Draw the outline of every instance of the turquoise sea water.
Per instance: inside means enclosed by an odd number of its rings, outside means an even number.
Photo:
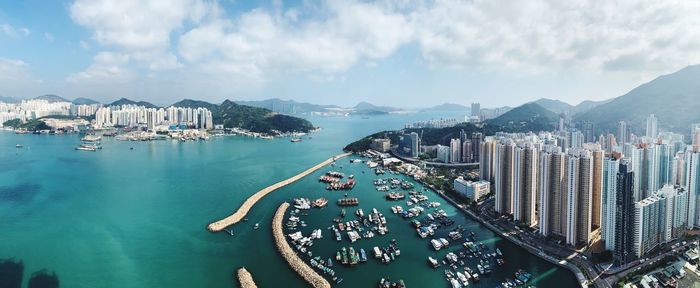
[[[264,140],[239,137],[224,137],[205,142],[182,143],[175,141],[127,142],[105,139],[102,150],[97,152],[74,151],[79,139],[78,135],[19,135],[0,131],[0,259],[13,258],[24,263],[24,284],[32,272],[44,269],[57,272],[62,287],[236,287],[235,270],[245,265],[261,287],[303,287],[304,283],[279,257],[272,240],[270,222],[275,209],[282,201],[301,196],[315,198],[323,196],[331,200],[327,208],[310,212],[304,232],[309,233],[312,228],[323,228],[324,237],[313,246],[313,252],[326,258],[348,242],[337,243],[327,229],[340,210],[333,203],[343,193],[326,191],[316,180],[325,169],[271,194],[256,205],[248,216],[250,220],[234,226],[235,236],[209,233],[205,228],[208,223],[232,213],[251,193],[295,174],[339,152],[345,144],[376,131],[401,128],[405,122],[435,118],[427,113],[360,118],[309,118],[324,129],[300,143],[290,143],[288,139]],[[367,264],[336,270],[345,279],[341,287],[374,287],[380,278],[404,279],[409,287],[447,287],[441,270],[431,270],[426,263],[427,256],[436,254],[429,249],[427,240],[419,239],[407,221],[391,214],[382,193],[376,192],[370,182],[374,177],[364,165],[348,163],[342,160],[343,172],[357,175],[358,185],[350,194],[360,198],[362,208],[367,211],[375,207],[388,217],[390,235],[357,242],[352,246],[370,251],[372,245],[385,245],[393,238],[398,239],[402,254],[398,261],[387,266],[370,259]],[[441,205],[447,212],[491,247],[499,247],[506,255],[507,265],[475,286],[492,287],[519,268],[525,268],[540,278],[535,285],[542,287],[572,287],[576,281],[571,273],[525,252],[480,226],[448,205]],[[261,229],[252,230],[254,222],[260,222]],[[430,200],[445,203],[434,194]],[[14,148],[17,143],[24,145],[22,149]]]

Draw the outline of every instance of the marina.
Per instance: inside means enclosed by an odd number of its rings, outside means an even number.
[[[377,177],[364,158],[348,157],[261,198],[238,224],[224,228],[235,233],[208,233],[201,228],[218,216],[222,217],[234,212],[253,193],[337,154],[338,143],[363,136],[375,130],[396,127],[407,121],[388,117],[367,120],[351,117],[313,119],[325,128],[312,139],[294,146],[286,139],[267,140],[245,137],[214,137],[209,141],[190,142],[186,145],[173,141],[122,141],[102,136],[102,151],[94,153],[67,153],[81,140],[77,134],[57,136],[17,135],[8,131],[0,140],[12,153],[6,153],[2,162],[9,171],[0,174],[6,188],[20,190],[27,198],[3,209],[4,231],[24,231],[2,241],[0,255],[24,260],[26,270],[55,269],[63,286],[81,288],[98,287],[115,272],[125,277],[112,280],[115,287],[131,287],[136,282],[151,287],[231,287],[234,273],[243,265],[252,274],[258,287],[307,287],[306,283],[282,259],[270,234],[271,213],[284,201],[294,204],[293,198],[328,199],[328,206],[299,211],[296,230],[285,227],[284,235],[299,231],[308,238],[315,229],[322,229],[322,239],[313,239],[312,256],[300,255],[307,262],[318,256],[328,264],[328,257],[342,283],[331,282],[334,287],[376,287],[382,278],[393,283],[403,280],[408,287],[449,287],[444,275],[444,265],[434,271],[427,261],[430,256],[442,262],[448,250],[433,252],[427,242],[434,238],[444,238],[451,242],[450,249],[455,249],[463,242],[453,242],[447,233],[460,225],[489,247],[499,247],[507,264],[469,286],[474,287],[494,287],[514,275],[518,268],[526,268],[533,276],[532,287],[575,287],[576,281],[571,273],[534,256],[494,234],[412,179],[386,171]],[[446,229],[438,229],[433,236],[420,239],[411,221],[425,222],[435,209],[426,209],[419,205],[406,206],[411,190],[396,189],[382,193],[377,192],[372,182],[377,178],[399,178],[414,184],[415,189],[430,198],[422,203],[439,202],[440,207],[455,223]],[[344,230],[339,241],[330,226],[339,226],[333,220],[340,217],[341,208],[334,203],[346,193],[360,201],[358,206],[348,206],[342,223],[357,219],[357,209],[362,209],[366,219],[373,207],[386,218],[388,231],[385,236],[368,229],[360,233],[361,238],[352,244]],[[328,191],[317,179],[331,169],[345,174],[344,181],[354,174],[357,185],[349,191]],[[343,246],[366,250],[367,262],[346,266],[335,261],[335,255]],[[374,257],[374,246],[384,249],[392,239],[398,240],[400,255],[387,264]],[[417,207],[426,210],[411,219],[393,213],[392,207],[400,206],[404,211]],[[391,192],[405,193],[408,198],[398,201],[386,201],[384,194]],[[53,225],[43,226],[53,221],[73,227],[69,235]],[[207,268],[207,273],[192,273],[193,260]],[[70,259],[51,252],[72,249]],[[133,165],[104,166],[111,162],[127,161]],[[58,186],[73,187],[71,192],[53,189]],[[294,209],[290,207],[283,221],[283,226]],[[93,265],[75,265],[75,261],[97,264]],[[168,269],[170,277],[162,277],[163,269]],[[133,209],[110,209],[116,205]],[[330,282],[333,278],[317,270]],[[77,211],[74,207],[95,207]],[[23,144],[24,149],[15,149],[17,143]],[[47,200],[61,205],[46,205]],[[46,235],[56,240],[46,242]],[[258,221],[260,229],[252,229]]]
[[[326,195],[323,199],[336,197],[340,216],[322,216],[313,210],[306,212],[312,206],[307,198],[293,198],[295,210],[291,211],[285,228],[288,239],[302,259],[330,282],[340,285],[354,280],[347,275],[346,269],[361,269],[365,266],[378,265],[389,267],[399,263],[403,266],[416,264],[401,260],[402,250],[398,242],[409,242],[414,243],[408,253],[413,256],[426,254],[427,264],[415,269],[432,271],[444,280],[430,283],[431,287],[466,287],[470,285],[505,288],[535,286],[532,273],[522,269],[526,265],[516,266],[520,261],[505,261],[510,258],[502,249],[510,250],[510,243],[493,236],[484,237],[485,229],[480,229],[450,205],[444,205],[441,198],[408,177],[381,178],[388,170],[380,174],[364,173],[363,169],[371,169],[360,159],[351,156],[347,160],[337,161],[333,169],[338,169],[343,162],[348,162],[359,184],[350,194],[338,195],[331,191],[323,192],[323,183],[337,183],[346,176],[343,172],[321,170],[315,195]],[[412,286],[412,282],[402,280],[392,281],[397,276],[385,275],[377,280],[379,287],[399,287]],[[367,190],[371,186],[378,191],[386,187],[392,191],[380,196]],[[330,232],[331,238],[322,238],[321,226]],[[385,205],[406,200],[405,205]],[[415,246],[416,242],[422,242],[422,248]],[[404,237],[396,238],[396,231]],[[413,229],[413,234],[405,235]]]

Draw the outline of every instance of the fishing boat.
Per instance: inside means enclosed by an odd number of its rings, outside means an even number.
[[[293,138],[289,141],[293,143],[301,142],[302,140],[302,138]]]
[[[405,194],[401,193],[388,193],[385,195],[387,200],[395,201],[400,200],[405,198]]]
[[[329,201],[325,198],[319,198],[315,200],[314,199],[313,205],[318,208],[321,208],[326,206],[328,202]]]
[[[360,250],[360,261],[362,262],[366,262],[367,260],[366,253],[364,249],[362,247]]]

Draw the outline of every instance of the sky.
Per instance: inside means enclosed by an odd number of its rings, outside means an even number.
[[[516,105],[541,98],[557,99],[573,104],[586,100],[602,100],[622,95],[640,84],[700,62],[700,1],[575,1],[551,0],[507,1],[497,0],[437,1],[388,0],[375,2],[350,0],[335,1],[174,0],[20,0],[0,2],[0,95],[25,98],[46,94],[56,94],[69,99],[85,97],[108,103],[122,97],[165,105],[187,98],[213,102],[278,98],[322,104],[353,105],[361,101],[403,107],[428,107],[448,102],[466,105],[478,101],[485,107]]]

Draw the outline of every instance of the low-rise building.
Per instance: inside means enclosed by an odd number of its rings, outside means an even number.
[[[457,192],[474,201],[478,201],[485,195],[489,193],[490,189],[490,184],[488,181],[482,180],[474,182],[475,181],[468,181],[462,178],[463,177],[459,177],[453,181],[453,187]]]

